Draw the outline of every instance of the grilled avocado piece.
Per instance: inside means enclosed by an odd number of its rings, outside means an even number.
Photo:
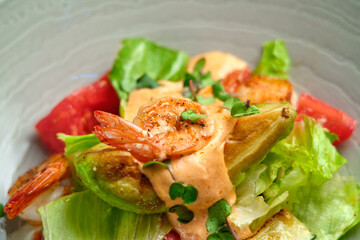
[[[85,186],[105,201],[115,207],[128,211],[145,214],[165,212],[166,208],[164,203],[156,194],[149,180],[141,173],[139,164],[134,159],[130,153],[113,148],[103,144],[99,144],[94,147],[74,157],[73,162],[77,175]]]
[[[265,224],[256,231],[255,235],[254,235],[246,240],[287,240],[291,239],[302,240],[311,240],[316,238],[307,228],[307,227],[288,211],[286,210],[282,210],[273,216],[265,222]]]
[[[224,152],[225,154],[225,161],[230,178],[234,184],[237,180],[240,173],[247,170],[252,165],[257,163],[262,160],[271,149],[275,143],[284,138],[291,132],[296,115],[296,111],[292,109],[290,103],[268,103],[264,104],[257,104],[260,113],[241,117],[239,117],[231,135],[225,146]]]

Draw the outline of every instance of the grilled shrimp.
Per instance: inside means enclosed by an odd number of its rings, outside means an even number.
[[[147,106],[140,109],[138,114],[133,123],[127,121],[118,116],[100,111],[95,112],[96,119],[106,126],[95,126],[94,134],[99,137],[102,142],[130,152],[136,158],[141,161],[146,162],[152,160],[162,161],[169,158],[173,158],[192,153],[200,149],[206,145],[210,139],[214,131],[214,123],[211,117],[200,119],[195,125],[189,120],[182,120],[181,113],[188,110],[192,110],[199,114],[206,114],[207,112],[204,106],[198,103],[185,99],[178,99],[170,97],[164,97],[151,103]]]
[[[285,80],[273,78],[262,76],[251,76],[249,68],[242,70],[236,70],[227,75],[227,76],[222,83],[226,91],[239,98],[244,101],[248,99],[253,103],[257,103],[274,102],[281,103],[282,101],[286,101],[290,102],[292,97],[293,88],[290,82]]]
[[[4,208],[4,212],[7,212],[8,218],[12,219],[23,211],[25,220],[36,221],[32,216],[33,216],[32,212],[35,212],[38,207],[45,204],[50,201],[53,200],[54,196],[61,197],[65,192],[65,188],[63,187],[58,188],[60,180],[68,176],[69,171],[67,163],[63,155],[61,154],[53,154],[41,164],[31,169],[17,180],[16,183],[12,186],[8,192],[10,197]],[[40,205],[32,207],[33,204]],[[30,212],[29,209],[33,209]]]

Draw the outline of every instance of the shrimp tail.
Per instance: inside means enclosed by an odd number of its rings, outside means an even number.
[[[98,125],[94,127],[93,133],[99,138],[101,142],[118,148],[130,152],[133,156],[139,160],[144,161],[148,161],[152,160],[155,156],[153,151],[154,147],[150,140],[151,134],[132,123],[125,120],[119,116],[105,112],[101,111],[95,111],[94,115],[98,122],[105,126]]]
[[[13,195],[11,197],[5,205],[4,210],[7,214],[9,219],[12,219],[20,213],[27,207],[40,195],[55,184],[61,179],[62,179],[67,172],[68,168],[67,162],[63,160],[51,163],[40,172],[33,177],[30,181],[25,184]]]

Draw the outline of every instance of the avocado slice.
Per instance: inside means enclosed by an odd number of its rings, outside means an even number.
[[[130,153],[113,148],[101,143],[80,154],[73,157],[73,162],[77,175],[85,186],[101,198],[113,206],[123,210],[144,214],[165,212],[166,208],[164,203],[156,194],[149,180],[140,172],[140,164],[136,162]]]
[[[234,185],[238,185],[239,181],[244,171],[248,170],[250,166],[261,161],[271,149],[275,143],[286,137],[292,130],[296,114],[289,103],[266,103],[264,104],[257,104],[260,113],[241,117],[239,117],[235,126],[224,148],[225,162],[228,170],[229,176]]]

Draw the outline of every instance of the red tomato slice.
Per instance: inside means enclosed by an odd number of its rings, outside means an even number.
[[[71,135],[81,135],[91,133],[97,122],[94,117],[93,112],[96,110],[100,110],[116,114],[119,112],[119,99],[109,80],[108,73],[91,85],[83,87],[69,95],[56,105],[49,114],[38,122],[35,126],[41,138],[53,153],[63,152],[65,146],[63,142],[57,139],[57,133],[63,133]]]
[[[179,235],[175,230],[171,230],[163,239],[164,240],[181,240],[180,236]]]
[[[349,138],[352,134],[354,130],[357,123],[354,119],[347,115],[343,112],[305,93],[302,93],[299,100],[297,109],[298,113],[297,121],[301,120],[303,115],[306,115],[315,119],[332,133],[336,134],[340,138],[334,142],[334,146],[344,141]]]

